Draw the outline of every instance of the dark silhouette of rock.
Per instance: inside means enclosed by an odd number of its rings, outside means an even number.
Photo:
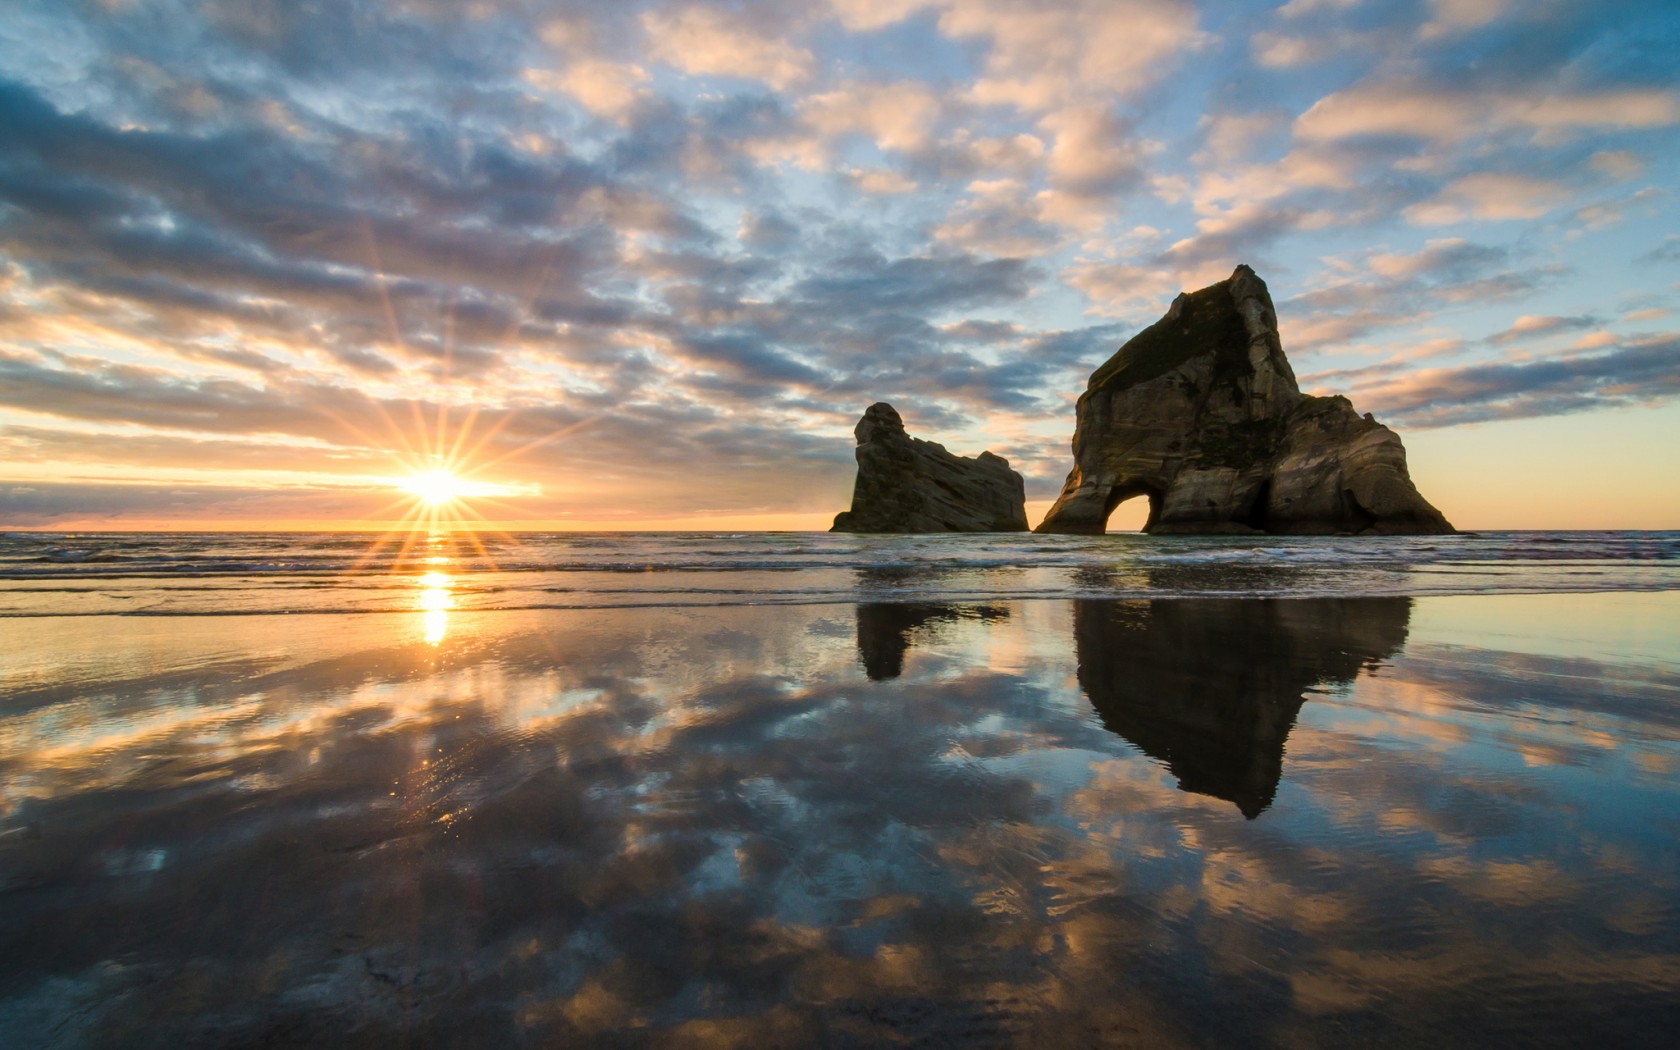
[[[1351,682],[1363,667],[1393,656],[1406,642],[1410,598],[1310,599],[1225,599],[1180,598],[1143,601],[1076,600],[1074,611],[1078,680],[1106,727],[1166,764],[1184,790],[1230,801],[1251,820],[1271,804],[1281,777],[1285,743],[1310,686]]]
[[[1303,396],[1283,351],[1268,289],[1248,266],[1239,266],[1228,280],[1176,298],[1165,316],[1130,340],[1093,374],[1078,402],[1073,447],[1075,463],[1062,492],[1036,531],[1101,534],[1118,503],[1141,494],[1151,501],[1146,533],[1441,534],[1455,530],[1418,492],[1410,479],[1400,438],[1369,415],[1359,416],[1345,397]]]
[[[858,470],[851,509],[837,514],[831,532],[899,533],[1025,531],[1024,484],[1021,475],[1009,468],[1007,460],[983,451],[977,458],[956,457],[939,444],[909,437],[894,407],[883,402],[869,406],[855,429]]]
[[[990,622],[1007,619],[1010,613],[1006,606],[972,606],[949,603],[859,603],[856,608],[857,646],[867,677],[874,682],[897,678],[902,674],[904,658],[912,643],[912,635],[918,628],[968,619]]]

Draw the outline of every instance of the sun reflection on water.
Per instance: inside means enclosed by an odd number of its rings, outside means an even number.
[[[425,574],[418,580],[421,588],[417,605],[423,612],[424,638],[426,643],[435,646],[440,644],[446,634],[448,611],[455,606],[455,600],[451,593],[452,579],[446,574],[434,571]]]

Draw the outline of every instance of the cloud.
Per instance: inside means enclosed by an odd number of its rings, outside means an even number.
[[[1103,107],[1093,107],[1062,111],[1044,120],[1043,126],[1055,135],[1048,159],[1047,172],[1051,184],[1060,190],[1084,196],[1112,195],[1140,181],[1140,151],[1132,141],[1129,128]]]
[[[1077,260],[1063,272],[1063,279],[1073,288],[1081,292],[1093,305],[1092,312],[1099,315],[1124,318],[1149,323],[1160,316],[1176,292],[1192,290],[1229,274],[1220,274],[1210,279],[1200,280],[1162,262],[1158,258],[1153,263],[1133,264],[1106,258],[1084,258]]]
[[[742,244],[760,251],[780,251],[795,247],[800,228],[787,218],[774,212],[748,212],[743,213],[737,236]]]
[[[1279,303],[1280,330],[1288,351],[1345,349],[1355,340],[1385,329],[1409,328],[1430,321],[1438,311],[1474,304],[1483,305],[1516,299],[1557,282],[1566,272],[1555,266],[1515,267],[1509,250],[1456,238],[1441,238],[1427,242],[1423,248],[1411,252],[1369,251],[1350,258],[1333,260],[1335,278]]]
[[[1047,476],[1066,437],[1066,400],[1107,348],[1081,341],[1086,309],[1130,325],[1154,320],[1175,292],[1222,278],[1240,261],[1259,266],[1279,298],[1290,349],[1375,353],[1388,332],[1411,353],[1497,354],[1473,323],[1475,307],[1497,302],[1507,317],[1602,313],[1583,292],[1566,312],[1544,298],[1563,279],[1669,294],[1660,233],[1674,199],[1641,177],[1671,165],[1668,131],[1680,118],[1667,70],[1626,9],[1510,11],[1478,26],[1471,8],[1299,0],[1244,22],[1207,22],[1189,2],[854,0],[803,8],[758,1],[622,5],[210,3],[184,6],[166,34],[144,6],[21,2],[31,37],[76,46],[0,50],[0,337],[6,427],[120,432],[172,463],[185,442],[204,442],[204,470],[245,470],[245,449],[273,442],[278,462],[319,446],[325,475],[382,450],[438,408],[504,427],[486,450],[500,455],[567,430],[565,457],[514,457],[551,492],[583,485],[626,515],[687,497],[735,507],[777,503],[766,477],[782,475],[791,501],[847,484],[847,434],[861,406],[888,394],[978,448],[993,430]],[[35,435],[30,470],[79,459],[92,446]],[[660,435],[632,467],[600,468]],[[1420,40],[1425,20],[1461,28]]]
[[[1174,57],[1203,45],[1209,39],[1199,28],[1193,6],[1173,0],[1050,0],[1027,7],[1004,0],[973,0],[943,6],[939,22],[942,31],[956,38],[981,38],[988,42],[984,71],[971,88],[974,101],[984,105],[1009,105],[1028,112],[1046,112],[1134,93],[1165,75]]]
[[[1509,8],[1511,0],[1428,0],[1433,18],[1420,29],[1420,36],[1426,39],[1448,36],[1486,26],[1502,16]]]
[[[796,298],[815,305],[842,305],[867,313],[890,310],[938,313],[950,309],[1011,302],[1026,297],[1031,266],[1018,258],[985,260],[966,254],[916,256],[889,260],[871,252],[837,259],[826,273],[805,278],[791,289]]]
[[[39,528],[67,522],[190,521],[212,515],[224,521],[370,520],[391,503],[390,493],[370,492],[364,480],[341,486],[297,485],[286,487],[168,483],[123,483],[84,478],[73,482],[41,484],[0,489],[0,523],[15,528]],[[212,446],[201,451],[212,453],[223,451]]]
[[[1453,225],[1467,220],[1486,221],[1502,221],[1536,218],[1552,210],[1569,198],[1570,190],[1557,183],[1528,176],[1508,173],[1479,173],[1461,177],[1447,184],[1434,198],[1408,207],[1404,212],[1405,219],[1415,225],[1430,226]]]
[[[1204,144],[1204,150],[1194,158],[1200,167],[1207,168],[1224,168],[1248,159],[1257,141],[1273,134],[1284,124],[1284,114],[1275,112],[1210,114],[1203,117],[1201,123]]]
[[[1559,316],[1524,315],[1517,318],[1508,329],[1487,338],[1491,344],[1502,346],[1534,340],[1562,333],[1592,328],[1602,323],[1596,317],[1584,315],[1567,317]]]
[[[1025,186],[1015,179],[971,183],[969,196],[960,201],[933,230],[934,238],[961,248],[999,256],[1032,257],[1056,245],[1063,235],[1056,226],[1045,221],[1040,201],[1029,195]]]
[[[763,31],[763,27],[738,14],[716,7],[693,5],[670,11],[649,11],[642,16],[650,56],[690,74],[755,79],[779,90],[807,81],[812,75],[813,56],[809,51]]]
[[[939,144],[939,160],[946,175],[977,178],[983,181],[1014,179],[1025,183],[1041,175],[1043,159],[1047,151],[1043,136],[1023,132],[1005,135],[977,137],[970,128],[959,128]]]
[[[1277,9],[1276,13],[1283,18],[1296,18],[1312,14],[1346,10],[1356,7],[1365,2],[1365,0],[1291,0]]]
[[[846,173],[848,178],[860,191],[874,195],[896,195],[914,192],[919,188],[919,184],[904,173],[884,168],[873,169],[852,169]]]
[[[1546,358],[1540,360],[1467,365],[1448,369],[1431,369],[1395,376],[1356,386],[1353,395],[1361,406],[1401,425],[1420,428],[1536,417],[1602,409],[1652,406],[1680,399],[1680,336],[1668,334],[1625,342],[1610,353]]]
[[[910,153],[926,149],[930,144],[934,128],[941,115],[943,100],[930,86],[914,81],[889,83],[853,81],[818,94],[808,95],[800,105],[800,114],[819,136],[830,142],[850,134],[863,134],[882,150]]]
[[[649,78],[645,70],[636,64],[590,59],[573,63],[562,71],[535,68],[524,70],[523,77],[527,82],[541,89],[562,92],[574,98],[590,112],[607,119],[621,120],[650,95],[645,86]]]
[[[1507,250],[1486,245],[1473,243],[1461,238],[1445,238],[1428,241],[1423,248],[1411,253],[1382,251],[1370,254],[1366,262],[1373,273],[1387,279],[1411,279],[1427,276],[1434,276],[1457,283],[1464,282],[1494,266],[1502,265],[1510,257]]]
[[[1603,150],[1593,153],[1588,159],[1588,167],[1595,172],[1617,181],[1625,181],[1636,177],[1644,172],[1647,166],[1643,158],[1637,154],[1626,150]]]
[[[1680,122],[1680,97],[1670,91],[1646,89],[1573,93],[1523,93],[1429,88],[1403,82],[1363,84],[1325,96],[1305,111],[1295,122],[1295,134],[1305,142],[1331,141],[1370,136],[1395,135],[1444,144],[1515,130],[1542,136],[1594,129],[1642,129],[1668,127]]]
[[[1666,236],[1661,244],[1640,257],[1640,262],[1680,262],[1680,234],[1671,234]]]
[[[938,0],[829,0],[835,15],[844,27],[850,30],[867,31],[877,30],[901,21],[916,12],[933,5]]]
[[[1274,70],[1295,69],[1375,48],[1378,38],[1373,34],[1345,30],[1307,35],[1263,30],[1250,38],[1250,46],[1255,61],[1261,68]]]
[[[1070,284],[1088,295],[1098,311],[1122,316],[1141,308],[1156,309],[1153,301],[1160,293],[1199,287],[1225,276],[1240,262],[1268,269],[1270,247],[1277,241],[1302,232],[1368,224],[1392,208],[1391,192],[1385,187],[1366,187],[1358,182],[1358,158],[1332,147],[1311,146],[1294,149],[1273,163],[1224,165],[1211,148],[1195,155],[1198,163],[1207,166],[1194,184],[1192,205],[1196,215],[1191,232],[1157,248],[1155,235],[1138,251],[1122,245],[1098,258],[1079,258],[1066,272]],[[1247,127],[1237,134],[1246,139],[1253,128]]]

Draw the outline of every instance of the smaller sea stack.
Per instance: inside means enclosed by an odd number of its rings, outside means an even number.
[[[851,509],[837,514],[831,532],[910,533],[1024,531],[1028,528],[1024,504],[1024,480],[1004,459],[984,450],[975,459],[950,454],[942,445],[908,436],[897,410],[883,402],[870,405],[855,428],[857,472]]]

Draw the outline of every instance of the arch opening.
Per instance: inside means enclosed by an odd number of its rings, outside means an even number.
[[[1271,478],[1266,478],[1259,486],[1243,519],[1242,523],[1259,531],[1268,531]]]
[[[1121,513],[1120,531],[1130,531],[1127,527],[1145,532],[1150,531],[1157,521],[1161,503],[1161,492],[1143,483],[1112,487],[1105,498],[1103,518],[1105,532],[1114,531],[1117,522],[1113,521],[1117,508],[1139,496],[1147,497],[1147,511],[1141,523],[1137,523],[1136,504]]]
[[[1351,487],[1343,490],[1344,516],[1351,526],[1350,531],[1358,533],[1368,530],[1376,524],[1377,518],[1361,504]]]

